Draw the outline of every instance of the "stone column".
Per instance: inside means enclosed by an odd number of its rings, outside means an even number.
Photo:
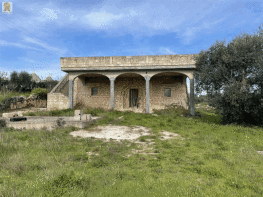
[[[73,80],[69,80],[69,108],[72,109],[73,107],[73,89],[74,85]]]
[[[194,116],[195,115],[195,111],[194,96],[194,78],[192,79],[190,79],[190,115]]]
[[[111,105],[111,109],[114,110],[114,82],[115,78],[113,77],[111,77],[110,80],[110,86],[111,100],[110,99]]]
[[[146,114],[149,114],[150,110],[150,99],[149,88],[150,76],[145,76],[146,84]]]

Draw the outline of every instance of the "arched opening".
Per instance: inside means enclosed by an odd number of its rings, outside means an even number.
[[[118,110],[122,111],[129,110],[138,112],[142,112],[145,111],[145,79],[141,75],[134,73],[126,73],[119,75],[115,80],[115,108]]]
[[[74,106],[78,103],[79,103],[87,107],[99,107],[107,109],[111,108],[110,107],[110,102],[109,104],[110,96],[110,81],[108,77],[104,75],[100,74],[92,73],[86,73],[88,74],[83,74],[78,76],[74,81],[74,99]]]
[[[163,109],[167,106],[172,104],[179,105],[187,109],[189,108],[189,97],[187,93],[187,85],[186,80],[187,76],[185,74],[173,71],[174,72],[162,72],[155,75],[151,77],[150,82],[150,100],[151,109]]]

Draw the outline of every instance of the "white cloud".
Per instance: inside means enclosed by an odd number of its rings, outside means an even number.
[[[74,15],[69,15],[69,20],[71,21],[75,21],[79,19]]]
[[[48,20],[58,19],[57,13],[55,13],[55,11],[51,9],[47,8],[43,8],[40,12],[41,17],[39,17],[40,22],[41,21],[49,19]],[[58,9],[57,12],[59,12]]]
[[[206,30],[204,29],[210,30],[216,25],[224,20],[226,18],[222,18],[222,19],[216,21],[210,22],[206,22],[208,21],[203,22],[200,26],[192,27],[188,27],[183,35],[184,39],[184,43],[187,44],[189,44],[195,37],[196,33],[201,31]]]
[[[12,20],[14,27],[19,27],[35,35],[52,36],[52,32],[54,32],[59,28],[72,29],[79,29],[79,31],[104,30],[107,35],[118,36],[129,33],[137,38],[143,35],[150,36],[163,33],[176,33],[185,40],[185,43],[190,43],[197,33],[204,30],[213,28],[219,22],[208,21],[215,12],[220,12],[221,6],[220,1],[215,3],[210,1],[205,3],[195,2],[188,3],[183,1],[181,2],[162,1],[140,2],[133,3],[120,1],[114,1],[114,5],[107,1],[87,6],[59,6],[53,2],[43,3],[30,3],[30,7],[23,4],[19,4],[17,9],[21,9],[28,14],[16,15],[17,20]],[[5,31],[11,28],[8,26],[4,29],[0,28],[0,31]],[[202,19],[207,19],[205,23],[199,24]]]
[[[19,61],[23,61],[31,63],[37,63],[37,61],[27,58],[23,57],[19,57],[18,59]]]
[[[30,49],[40,51],[38,48],[36,48],[25,45],[17,43],[8,42],[3,40],[0,40],[0,46],[11,47],[15,47],[25,49]]]
[[[24,37],[23,41],[25,41],[25,42],[37,45],[49,51],[53,51],[60,55],[62,55],[66,53],[67,51],[67,49],[63,49],[55,47],[53,47],[43,42],[38,40],[39,39],[35,39],[30,37]]]
[[[84,16],[81,19],[82,22],[87,24],[92,27],[95,28],[101,27],[107,25],[111,25],[113,21],[120,20],[124,18],[126,16],[123,14],[107,14],[104,12],[91,12],[91,13]]]
[[[171,50],[167,47],[160,47],[158,51],[163,54],[168,54],[173,55],[171,54],[175,54],[177,53]]]

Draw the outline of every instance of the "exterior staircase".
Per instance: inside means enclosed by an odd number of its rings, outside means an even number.
[[[47,96],[47,108],[51,110],[58,109],[58,110],[63,109],[67,109],[69,106],[69,74],[66,74],[62,79],[52,90]]]
[[[65,96],[69,96],[69,91],[68,93],[69,89],[68,87],[69,83],[69,76],[67,73],[58,84],[54,87],[50,93],[52,94],[53,93],[61,93],[65,95]]]

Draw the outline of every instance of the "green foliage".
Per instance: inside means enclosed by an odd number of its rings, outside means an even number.
[[[0,120],[0,128],[6,127],[6,123],[5,120]]]
[[[21,93],[27,92],[31,92],[32,89],[41,88],[48,89],[48,93],[49,92],[58,84],[58,81],[56,80],[50,81],[46,81],[36,82],[32,80],[32,75],[26,72],[27,71],[22,71],[19,73],[15,71],[13,71],[10,76],[10,82],[9,80],[5,80],[4,78],[7,74],[3,72],[0,73],[0,90],[5,89],[7,88],[9,91],[13,91]]]
[[[41,98],[46,98],[47,96],[48,90],[43,88],[36,88],[38,89],[33,89],[31,92],[35,94],[35,95],[40,97]]]
[[[69,174],[65,173],[62,174],[52,180],[50,180],[46,183],[41,185],[43,186],[38,189],[43,192],[48,196],[60,197],[68,193],[68,190],[84,189],[88,189],[90,186],[90,179],[88,178],[83,178],[79,179],[72,170]]]
[[[10,76],[10,84],[9,82],[8,86],[11,91],[19,91],[20,87],[20,83],[21,85],[18,73],[15,71],[13,71]]]
[[[210,105],[217,108],[224,116],[223,121],[226,123],[236,122],[240,124],[244,123],[249,124],[262,124],[262,119],[258,118],[261,116],[258,109],[261,109],[260,98],[262,98],[263,86],[262,78],[263,74],[262,64],[263,56],[262,52],[263,48],[263,32],[260,28],[257,34],[252,35],[248,34],[243,34],[238,36],[227,44],[223,41],[217,41],[206,51],[202,50],[196,58],[196,71],[194,74],[196,85],[195,84],[196,93],[199,93],[203,91],[207,92],[209,106]],[[253,86],[259,87],[260,96],[257,94],[251,93]],[[224,90],[224,94],[220,94],[220,90]]]
[[[20,87],[19,92],[24,92],[31,91],[32,85],[32,76],[30,76],[30,74],[24,71],[23,71],[19,73],[19,80],[21,84]]]
[[[240,124],[246,124],[261,125],[263,124],[262,113],[262,108],[260,102],[260,95],[252,94],[251,94],[247,92],[240,91],[240,88],[241,84],[239,83],[235,83],[231,86],[226,88],[225,91],[226,93],[221,98],[217,100],[218,106],[224,112],[222,113],[223,117],[222,120],[224,125],[225,124],[235,123]]]

